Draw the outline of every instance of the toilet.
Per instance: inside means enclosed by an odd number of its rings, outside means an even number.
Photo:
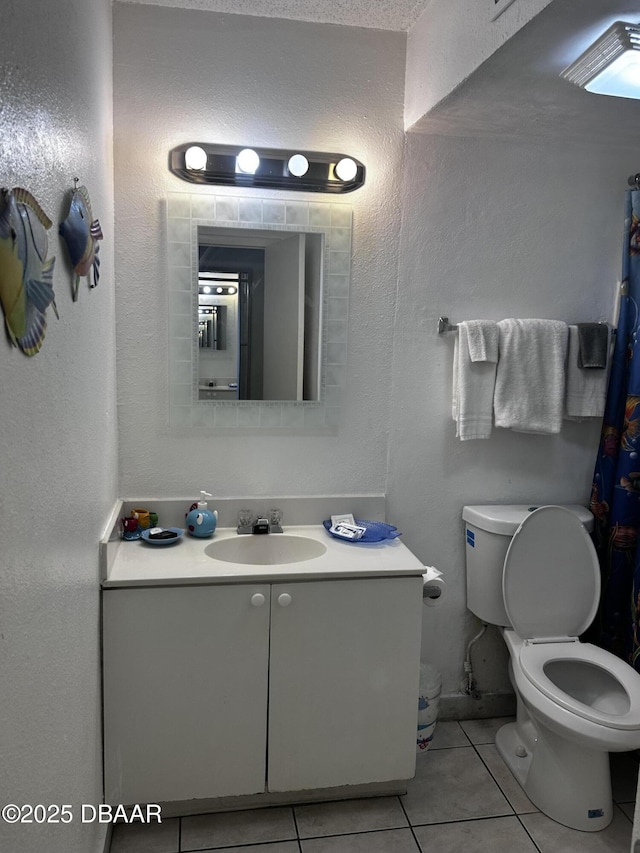
[[[582,506],[464,506],[466,545],[467,606],[481,621],[499,626],[510,655],[509,674],[517,697],[517,719],[498,730],[495,746],[533,804],[553,820],[579,831],[603,830],[612,820],[613,810],[608,752],[640,749],[640,676],[633,668],[609,652],[577,639],[593,621],[598,607],[600,588],[600,568],[588,531],[593,527],[593,515]]]

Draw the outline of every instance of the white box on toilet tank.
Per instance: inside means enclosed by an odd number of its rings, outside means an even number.
[[[510,627],[510,623],[503,604],[502,579],[504,562],[512,537],[522,522],[538,505],[487,505],[465,506],[462,511],[465,524],[466,553],[467,607],[485,623]],[[581,505],[563,505],[575,513],[589,532],[593,529],[594,520],[590,511]]]

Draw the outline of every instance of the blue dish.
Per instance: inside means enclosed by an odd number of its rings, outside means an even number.
[[[397,527],[381,522],[355,519],[355,523],[360,526],[366,527],[366,531],[360,539],[356,540],[347,539],[337,534],[331,532],[332,521],[328,520],[323,521],[323,525],[329,534],[335,538],[352,544],[371,543],[394,539],[402,535],[397,529]]]
[[[149,539],[150,529],[141,530],[140,538],[145,542],[151,545],[170,545],[174,544],[180,540],[184,534],[184,530],[181,528],[170,527],[162,529],[177,533],[177,537],[170,539]]]

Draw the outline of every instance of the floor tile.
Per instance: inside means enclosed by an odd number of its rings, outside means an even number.
[[[298,806],[294,808],[299,837],[303,838],[381,830],[406,827],[408,823],[404,812],[397,797],[381,797],[377,798],[350,800]]]
[[[159,824],[155,823],[145,824],[136,823],[128,825],[119,823],[114,824],[110,853],[177,853],[179,841],[179,819],[168,819]]]
[[[182,818],[181,851],[194,851],[221,848],[244,844],[254,844],[271,841],[283,841],[296,838],[296,833],[292,809],[288,807],[280,807],[220,813]]]
[[[629,802],[635,802],[636,798],[638,774],[638,757],[636,752],[624,752],[620,753],[609,753],[612,781],[612,791],[614,801],[618,803]]]
[[[476,748],[481,758],[489,770],[500,789],[509,802],[516,814],[529,813],[539,811],[531,802],[499,754],[495,744],[488,743],[486,744],[479,744]]]
[[[419,848],[410,829],[393,830],[307,839],[301,841],[302,853],[419,853]]]
[[[632,823],[634,819],[635,809],[635,803],[626,803],[618,805],[618,807],[625,815]]]
[[[299,853],[300,849],[297,841],[289,841],[275,842],[263,844],[259,844],[237,847],[215,848],[215,853]],[[207,851],[202,852],[207,853]]]
[[[415,833],[423,853],[480,853],[537,853],[537,849],[516,817],[502,817],[417,827]]]
[[[432,741],[429,750],[419,753],[417,757],[419,761],[422,756],[427,755],[430,750],[454,747],[469,746],[469,740],[458,722],[454,721],[443,721],[436,724]]]
[[[606,829],[595,832],[583,832],[567,828],[539,813],[523,815],[519,818],[542,853],[628,853],[630,846],[632,825],[619,810],[615,808],[613,821]]]
[[[513,810],[472,746],[434,751],[429,750],[424,759],[418,762],[416,777],[408,784],[408,793],[401,798],[411,824],[415,825],[464,820],[477,817],[493,817],[513,814]]]
[[[494,743],[496,732],[504,725],[515,720],[515,717],[500,717],[498,718],[493,718],[464,721],[459,723],[473,745],[474,744]]]

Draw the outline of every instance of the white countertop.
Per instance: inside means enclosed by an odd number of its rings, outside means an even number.
[[[368,544],[341,541],[329,535],[322,525],[286,526],[283,534],[267,534],[272,537],[287,535],[316,539],[326,546],[326,552],[320,556],[306,561],[275,565],[252,565],[232,563],[211,558],[204,551],[212,542],[239,536],[234,528],[218,528],[212,538],[195,538],[186,533],[178,542],[168,545],[151,545],[141,540],[120,542],[103,587],[109,588],[170,585],[284,581],[341,578],[410,576],[422,575],[425,569],[415,555],[398,539]]]

